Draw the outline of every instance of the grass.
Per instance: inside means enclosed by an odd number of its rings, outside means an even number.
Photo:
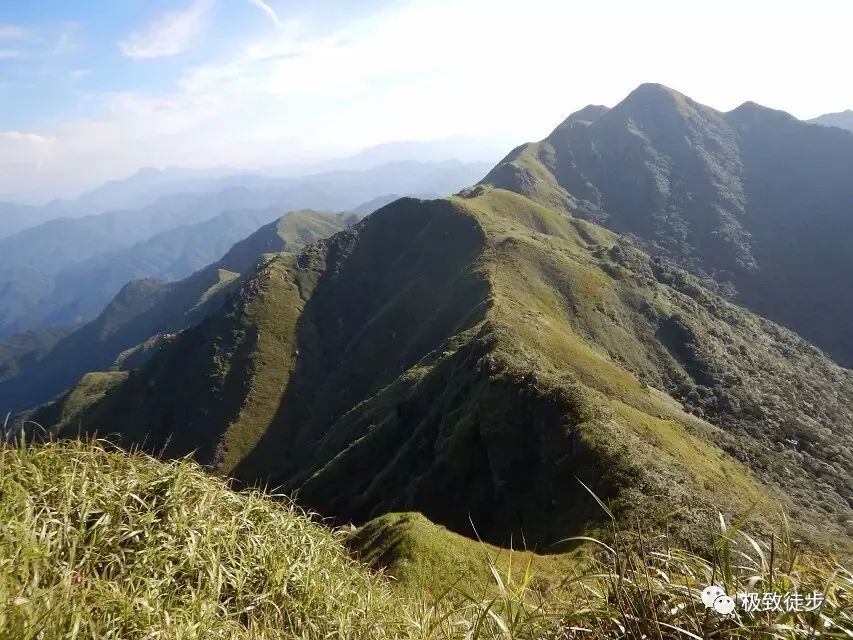
[[[127,372],[121,371],[111,371],[107,372],[91,372],[83,375],[76,385],[45,410],[41,418],[49,418],[45,422],[50,425],[58,423],[72,418],[105,397],[108,392],[127,378]]]
[[[567,571],[578,563],[579,552],[547,555],[541,555],[526,551],[505,549],[459,535],[433,522],[418,512],[385,513],[355,530],[346,539],[347,546],[358,559],[374,568],[383,570],[393,577],[396,585],[415,597],[423,591],[437,595],[452,587],[496,596],[500,594],[492,572],[493,567],[513,581],[522,580],[526,571],[531,570],[536,574],[538,589],[552,589],[562,581]]]
[[[98,445],[78,443],[15,449],[3,444],[0,456],[0,586],[0,638],[18,640],[64,638],[342,638],[393,637],[394,621],[401,618],[399,603],[393,598],[387,584],[352,561],[330,530],[318,526],[294,506],[253,493],[237,494],[196,466],[183,461],[163,463],[144,456],[107,452]],[[389,633],[376,632],[377,623]]]
[[[119,432],[125,446],[141,445],[175,458],[194,453],[196,461],[241,481],[298,491],[301,503],[343,523],[363,524],[384,513],[418,511],[454,532],[472,535],[471,519],[483,540],[500,545],[522,539],[529,549],[552,552],[554,542],[577,534],[598,535],[600,512],[575,481],[577,477],[609,500],[626,527],[638,512],[672,527],[671,536],[713,526],[718,511],[733,519],[753,508],[753,533],[774,531],[779,505],[788,512],[797,535],[832,548],[850,544],[851,434],[852,379],[797,339],[706,292],[691,277],[653,261],[602,228],[558,213],[517,194],[497,189],[480,189],[477,196],[427,202],[405,199],[366,218],[352,230],[307,248],[298,256],[274,256],[203,323],[162,342],[148,364],[94,404],[68,402],[66,434]],[[255,250],[267,248],[271,236],[261,235]]]
[[[488,583],[454,578],[454,584],[420,589],[401,585],[349,557],[340,534],[327,528],[283,498],[275,500],[256,492],[237,493],[187,459],[165,463],[146,456],[107,450],[97,442],[0,445],[0,609],[1,639],[153,638],[332,638],[493,639],[718,638],[848,638],[853,636],[853,574],[833,560],[805,558],[785,530],[763,543],[724,521],[711,557],[672,547],[665,536],[647,537],[639,523],[633,532],[617,532],[606,542],[589,540],[585,543],[600,550],[582,561],[548,564],[548,558],[481,545],[482,564],[477,567],[475,543],[440,529],[418,516],[387,516],[373,528],[393,537],[400,523],[416,526],[415,537],[429,536],[453,557],[461,550],[468,555],[465,571],[489,577]],[[728,592],[819,592],[825,599],[817,612],[738,613],[727,618],[704,608],[698,595],[708,584],[718,584]],[[422,561],[417,549],[405,561],[415,565]],[[543,572],[558,581],[542,583]]]

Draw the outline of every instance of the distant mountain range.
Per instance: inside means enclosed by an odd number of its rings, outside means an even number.
[[[108,182],[73,199],[56,199],[44,204],[34,205],[6,202],[0,196],[0,239],[47,221],[61,217],[78,217],[114,211],[144,208],[169,195],[213,193],[232,187],[254,188],[275,179],[289,178],[295,181],[313,177],[321,178],[333,172],[362,172],[386,165],[405,167],[408,162],[417,165],[474,165],[486,172],[503,154],[504,145],[491,138],[471,136],[455,136],[436,140],[389,142],[369,147],[349,157],[268,167],[257,170],[244,170],[228,167],[197,169],[177,167],[158,168],[146,167],[125,178]],[[412,188],[403,189],[402,184],[396,188],[408,195]],[[443,195],[445,191],[439,190],[433,195]]]
[[[356,220],[354,215],[300,211],[290,213],[264,226],[236,244],[220,259],[184,279],[169,283],[151,279],[136,279],[125,284],[102,313],[79,328],[54,339],[49,348],[41,348],[37,354],[19,349],[13,351],[14,341],[7,340],[5,363],[0,361],[0,397],[0,412],[44,402],[71,385],[88,371],[108,369],[118,362],[121,367],[140,363],[165,334],[181,330],[203,319],[206,313],[216,308],[239,281],[239,275],[251,272],[265,254],[292,251],[344,228]],[[43,330],[25,335],[38,336],[43,341],[50,339],[50,333]]]
[[[301,504],[335,523],[363,523],[388,512],[417,511],[458,533],[550,553],[572,549],[571,536],[609,535],[613,523],[700,544],[722,519],[767,535],[783,526],[806,545],[843,554],[853,551],[853,374],[795,332],[756,314],[754,309],[782,320],[843,361],[849,341],[853,135],[836,128],[815,126],[751,103],[721,114],[661,85],[642,85],[615,108],[590,106],[572,115],[545,140],[516,148],[479,183],[455,196],[434,200],[398,199],[363,218],[300,211],[268,224],[229,250],[224,258],[175,283],[136,279],[123,288],[99,317],[29,356],[7,346],[7,378],[0,383],[0,410],[30,409],[20,414],[64,437],[95,433],[169,457],[190,455],[216,473],[293,492]]]
[[[853,131],[853,110],[846,110],[842,112],[825,114],[809,121],[809,122],[826,126],[833,126]]]
[[[543,141],[520,146],[489,173],[482,183],[523,193],[541,203],[603,225],[634,238],[647,252],[673,261],[704,279],[705,284],[760,314],[796,330],[846,366],[853,366],[853,334],[846,319],[853,316],[853,297],[840,293],[853,291],[853,143],[853,133],[804,123],[785,113],[749,103],[723,114],[661,85],[643,85],[612,109],[592,106],[570,116]]]
[[[127,281],[136,278],[178,279],[221,257],[229,246],[288,209],[358,210],[368,214],[372,201],[388,202],[388,193],[435,196],[454,192],[485,175],[487,165],[453,162],[431,163],[391,163],[363,171],[340,171],[297,178],[272,178],[255,175],[206,176],[182,181],[179,188],[171,179],[181,172],[141,172],[128,181],[108,185],[80,199],[102,206],[135,197],[141,202],[154,201],[144,207],[82,217],[54,219],[0,240],[0,336],[43,327],[81,323],[93,318]],[[153,197],[168,185],[168,189],[183,188],[186,192]]]

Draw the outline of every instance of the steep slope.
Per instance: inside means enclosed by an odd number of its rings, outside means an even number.
[[[73,384],[86,372],[110,368],[118,358],[126,359],[135,354],[127,351],[139,347],[130,363],[139,363],[140,350],[145,351],[156,345],[152,340],[163,334],[174,332],[199,322],[211,310],[220,305],[225,297],[240,281],[240,275],[251,271],[266,252],[291,251],[341,230],[354,221],[354,216],[343,214],[325,214],[309,211],[292,212],[269,224],[233,246],[223,258],[182,280],[169,283],[149,279],[130,281],[115,297],[99,316],[61,340],[41,358],[30,359],[18,375],[0,383],[0,410],[5,411],[25,409],[48,400]]]
[[[488,174],[482,183],[509,189],[634,237],[649,253],[666,257],[704,279],[705,283],[763,315],[794,329],[848,367],[853,364],[853,336],[843,320],[853,314],[853,278],[853,183],[848,179],[853,171],[853,133],[803,123],[786,114],[748,103],[729,113],[721,113],[659,85],[642,85],[614,108],[590,107],[568,118],[543,141],[518,147]]]
[[[622,522],[641,516],[651,526],[698,533],[722,511],[729,515],[751,512],[758,523],[774,520],[779,505],[791,512],[799,532],[843,545],[851,517],[853,452],[852,377],[793,334],[723,301],[685,273],[649,258],[600,227],[546,208],[514,193],[480,188],[465,197],[426,202],[403,199],[378,211],[354,227],[295,255],[274,256],[219,312],[173,338],[145,367],[66,418],[65,429],[114,432],[127,443],[141,443],[172,456],[191,454],[220,472],[297,491],[300,501],[328,517],[361,522],[391,511],[416,510],[451,529],[499,543],[522,539],[531,547],[548,548],[567,536],[592,530],[603,513],[578,480],[606,499]]]

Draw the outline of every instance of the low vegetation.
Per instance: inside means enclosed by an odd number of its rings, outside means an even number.
[[[399,200],[351,228],[293,254],[274,254],[252,275],[240,280],[222,305],[194,327],[163,338],[144,365],[113,385],[92,386],[91,379],[33,415],[33,420],[64,435],[93,434],[175,458],[189,455],[214,471],[246,483],[281,487],[336,524],[363,524],[387,513],[417,511],[452,531],[502,546],[518,541],[542,554],[568,550],[559,541],[576,535],[598,536],[608,524],[577,478],[610,502],[622,528],[642,515],[653,529],[686,543],[693,531],[710,531],[720,512],[733,521],[750,512],[749,534],[762,536],[777,529],[779,505],[787,511],[795,535],[830,548],[853,548],[853,430],[853,376],[792,333],[731,304],[701,286],[698,280],[637,250],[604,228],[562,214],[509,191],[480,187],[463,196],[437,201]]]
[[[832,560],[813,561],[798,554],[796,542],[783,533],[764,544],[743,534],[737,526],[723,526],[714,554],[706,559],[686,550],[669,547],[667,539],[645,537],[639,524],[632,534],[616,534],[606,543],[587,540],[585,556],[552,558],[498,549],[453,535],[418,516],[389,516],[354,533],[329,529],[287,501],[255,492],[238,493],[188,460],[161,462],[143,455],[107,450],[96,442],[0,445],[0,639],[153,638],[417,638],[422,639],[603,638],[844,638],[853,635],[853,574]],[[489,585],[457,575],[450,584],[397,581],[392,574],[402,566],[393,543],[401,524],[411,539],[427,537],[445,547],[448,561],[466,554],[471,573],[489,575]],[[813,611],[719,614],[701,605],[699,592],[709,584],[718,584],[730,594],[741,592],[820,593],[820,607]],[[391,574],[375,571],[349,557],[344,542],[357,540],[363,553],[382,548],[384,554],[372,555],[374,566],[385,564]],[[419,575],[420,549],[432,544],[414,541],[405,562]],[[435,562],[441,554],[431,553],[428,562]]]

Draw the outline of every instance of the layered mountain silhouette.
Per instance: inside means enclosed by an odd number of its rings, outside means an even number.
[[[841,112],[825,114],[811,120],[809,122],[826,126],[832,126],[853,131],[853,110],[846,110]]]
[[[95,431],[172,456],[192,455],[220,473],[296,491],[301,502],[338,521],[365,521],[389,511],[417,510],[452,529],[502,544],[518,538],[541,550],[595,525],[603,513],[578,480],[604,498],[625,522],[639,515],[655,525],[687,530],[716,520],[718,510],[773,522],[781,505],[790,512],[798,530],[813,538],[847,535],[853,491],[853,377],[795,334],[728,303],[681,270],[649,257],[603,228],[542,206],[519,194],[482,187],[462,197],[434,201],[398,200],[345,231],[294,254],[278,254],[240,284],[239,292],[197,326],[165,339],[147,365],[126,375],[90,375],[57,402],[35,414],[39,423],[59,423],[66,434]]]
[[[126,282],[133,278],[180,279],[220,258],[232,244],[286,211],[306,208],[327,211],[373,211],[373,202],[391,193],[437,196],[452,193],[480,178],[489,168],[481,163],[411,161],[385,164],[362,170],[338,170],[295,177],[274,177],[246,172],[222,176],[224,170],[143,170],[126,180],[110,183],[74,201],[36,208],[22,208],[31,219],[50,211],[87,209],[99,211],[104,207],[125,204],[125,208],[79,217],[57,217],[0,239],[0,338],[27,331],[83,323],[96,317]],[[0,205],[0,233],[15,222]]]
[[[853,310],[853,210],[853,132],[805,123],[785,113],[747,103],[728,113],[719,112],[658,84],[642,85],[612,109],[592,106],[572,115],[541,142],[519,146],[486,177],[483,183],[520,192],[546,205],[580,216],[632,237],[649,252],[673,260],[745,306],[800,333],[847,367],[853,364],[853,333],[848,320]]]
[[[46,401],[71,386],[86,372],[115,367],[122,368],[139,363],[158,344],[163,334],[179,331],[203,319],[210,310],[215,310],[232,288],[239,283],[241,274],[250,274],[265,254],[296,250],[318,239],[331,235],[355,221],[353,214],[326,214],[309,211],[292,212],[265,226],[235,245],[219,260],[182,280],[171,282],[148,279],[133,280],[126,284],[99,316],[39,352],[10,353],[0,369],[0,412],[24,409]]]
[[[517,148],[478,185],[448,199],[398,199],[358,222],[305,216],[322,227],[288,242],[280,220],[237,246],[220,262],[173,286],[138,280],[121,293],[99,319],[61,340],[40,362],[42,378],[19,376],[0,384],[0,399],[15,393],[19,405],[66,387],[70,390],[28,415],[61,435],[98,434],[166,456],[192,456],[215,472],[282,489],[332,521],[363,523],[390,512],[417,511],[457,532],[499,544],[522,543],[543,552],[564,549],[568,537],[597,531],[605,515],[593,491],[622,524],[636,522],[694,541],[720,519],[747,517],[755,528],[775,528],[786,511],[796,535],[822,546],[850,550],[853,533],[853,375],[793,331],[731,302],[733,296],[795,328],[843,361],[846,298],[833,309],[828,291],[848,292],[849,181],[844,178],[853,136],[750,104],[723,115],[658,85],[643,85],[614,109],[591,106],[569,117],[546,141]]]

